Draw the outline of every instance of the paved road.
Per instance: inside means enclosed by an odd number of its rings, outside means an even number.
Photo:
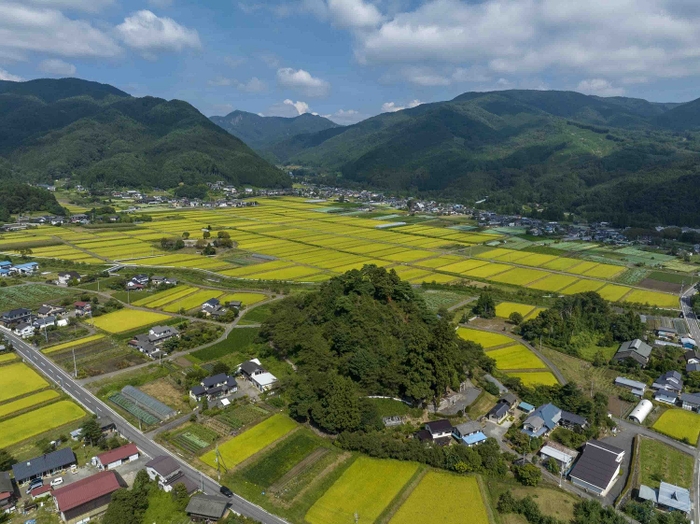
[[[689,327],[690,335],[696,342],[700,342],[700,326],[697,317],[693,311],[690,302],[692,297],[696,292],[695,287],[690,287],[683,295],[681,298],[681,305],[683,313]]]
[[[136,444],[140,450],[151,457],[162,455],[169,455],[179,462],[186,475],[203,488],[204,492],[208,494],[218,494],[220,486],[217,482],[197,470],[182,460],[175,454],[150,439],[137,429],[132,426],[119,414],[79,384],[75,382],[71,376],[53,363],[35,348],[12,334],[5,332],[5,336],[12,342],[16,352],[51,380],[57,384],[69,395],[91,412],[102,416],[107,415],[114,421],[119,431],[123,436]],[[260,507],[234,494],[230,500],[231,508],[236,512],[266,524],[287,524],[284,520],[269,513]]]

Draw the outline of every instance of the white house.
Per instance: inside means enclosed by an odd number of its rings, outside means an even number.
[[[262,366],[259,360],[256,358],[242,364],[239,369],[239,372],[253,384],[259,391],[263,392],[272,389],[278,380],[274,375],[266,371]]]
[[[57,279],[56,284],[65,286],[69,284],[73,280],[80,282],[81,278],[80,274],[74,271],[70,271],[66,272],[59,272],[57,275]]]
[[[13,330],[15,334],[23,338],[28,338],[34,335],[35,327],[30,324],[24,322],[17,325]]]
[[[139,459],[140,453],[136,445],[132,443],[128,444],[93,457],[93,464],[102,470],[110,470],[118,467],[125,463]]]
[[[170,456],[161,455],[154,458],[146,464],[146,471],[152,481],[156,481],[161,489],[167,492],[172,491],[175,485],[180,483],[184,485],[190,495],[197,489],[197,484],[186,477],[182,471],[180,464]]]

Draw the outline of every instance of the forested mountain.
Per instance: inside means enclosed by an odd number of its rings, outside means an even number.
[[[683,104],[667,104],[620,97],[603,98],[571,92],[543,91],[504,91],[481,93],[465,93],[450,101],[428,104],[398,112],[379,115],[354,125],[299,135],[268,147],[263,153],[279,162],[302,165],[337,182],[467,201],[488,198],[489,205],[506,212],[522,212],[522,204],[539,204],[558,211],[571,211],[591,219],[609,220],[621,224],[653,225],[659,223],[700,226],[700,175],[698,169],[700,158],[700,100]]]
[[[0,173],[12,173],[12,178],[30,181],[47,181],[70,176],[88,186],[176,187],[179,183],[194,184],[209,181],[224,180],[234,184],[250,184],[263,187],[285,187],[290,185],[288,177],[260,157],[242,142],[211,122],[188,103],[176,100],[168,101],[153,97],[135,98],[111,86],[75,79],[61,79],[24,82],[0,82],[0,162],[4,159],[5,168]]]
[[[236,110],[225,116],[211,116],[210,120],[241,140],[254,150],[259,151],[276,143],[300,134],[314,133],[328,129],[340,127],[338,125],[323,117],[306,113],[293,118],[275,117],[263,117],[253,113]]]

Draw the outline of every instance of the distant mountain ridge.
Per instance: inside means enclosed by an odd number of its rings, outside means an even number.
[[[328,119],[320,116],[307,113],[292,118],[278,117],[263,117],[253,113],[237,110],[225,116],[211,116],[210,120],[241,140],[254,150],[259,151],[276,143],[300,134],[314,133],[340,127]]]
[[[0,175],[27,181],[46,181],[70,176],[89,186],[175,187],[180,184],[196,184],[209,181],[225,180],[233,184],[249,184],[261,187],[287,187],[291,185],[286,175],[260,157],[242,142],[211,122],[191,105],[179,100],[168,101],[153,97],[137,98],[108,85],[71,78],[55,80],[42,79],[25,82],[0,82]]]
[[[652,102],[622,97],[603,98],[574,92],[517,90],[465,93],[449,101],[426,104],[397,112],[381,114],[350,126],[299,135],[266,147],[262,154],[278,163],[303,166],[340,183],[469,201],[488,197],[489,204],[503,211],[521,212],[524,203],[536,203],[560,210],[577,212],[588,217],[627,223],[700,225],[700,206],[678,206],[676,197],[700,201],[700,100],[681,104]]]

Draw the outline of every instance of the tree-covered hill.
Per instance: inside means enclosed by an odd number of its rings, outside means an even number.
[[[15,178],[31,181],[47,181],[58,178],[71,177],[89,186],[176,187],[179,183],[194,184],[209,181],[224,180],[233,184],[250,184],[263,187],[287,187],[291,183],[283,173],[262,159],[246,145],[211,122],[188,103],[176,100],[169,101],[152,97],[136,98],[110,86],[74,79],[24,81],[24,83],[0,82],[0,158],[4,157],[12,168]]]
[[[354,270],[325,282],[318,291],[288,297],[274,307],[274,314],[262,325],[261,336],[269,341],[277,354],[296,363],[298,371],[289,383],[292,414],[299,418],[312,420],[326,431],[334,432],[359,428],[368,417],[369,406],[361,398],[367,395],[384,395],[405,397],[420,402],[440,398],[450,388],[457,388],[469,369],[479,365],[488,366],[490,361],[485,357],[481,347],[459,339],[450,323],[430,312],[408,282],[401,281],[395,272],[366,265],[362,270]]]
[[[382,114],[351,126],[296,136],[268,147],[264,153],[282,163],[299,164],[339,182],[447,198],[469,202],[487,198],[490,205],[505,212],[522,212],[522,204],[537,204],[623,225],[669,223],[700,226],[700,206],[678,204],[677,195],[685,195],[685,201],[698,201],[700,190],[697,168],[700,162],[700,135],[694,130],[700,126],[700,101],[683,104],[666,104],[622,97],[602,98],[571,92],[543,91],[505,91],[482,93],[465,93],[450,101],[428,104],[398,112]]]
[[[306,113],[293,118],[275,117],[264,117],[253,113],[237,110],[225,116],[211,116],[210,120],[241,140],[254,150],[259,151],[283,140],[302,134],[314,133],[340,127],[335,123],[323,117]]]

